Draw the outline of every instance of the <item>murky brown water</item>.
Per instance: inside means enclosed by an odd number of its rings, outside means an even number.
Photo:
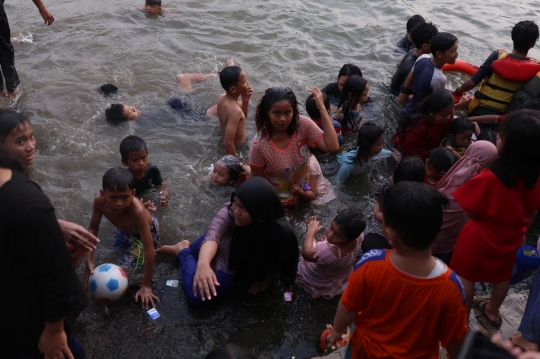
[[[224,154],[218,121],[199,122],[192,118],[183,118],[167,108],[166,101],[177,94],[175,79],[180,72],[217,72],[232,56],[247,73],[254,90],[248,117],[248,139],[254,135],[253,118],[255,107],[265,88],[275,85],[291,86],[302,102],[307,97],[306,88],[316,85],[321,87],[333,80],[342,64],[352,62],[358,64],[369,81],[373,103],[365,109],[364,118],[383,124],[391,134],[397,120],[398,106],[384,88],[401,57],[393,46],[403,34],[407,18],[416,12],[435,23],[441,31],[451,31],[460,38],[460,58],[479,63],[496,47],[511,48],[510,29],[520,19],[538,20],[540,3],[531,1],[479,1],[454,4],[439,0],[399,1],[336,1],[264,0],[223,2],[214,0],[198,1],[163,0],[164,8],[172,12],[162,17],[146,15],[140,11],[144,0],[91,1],[71,0],[45,3],[57,20],[51,27],[41,26],[41,18],[31,2],[8,0],[5,6],[10,22],[16,50],[16,64],[24,93],[13,106],[29,116],[35,128],[38,146],[34,175],[56,207],[58,216],[88,226],[93,198],[99,189],[102,175],[108,167],[120,166],[119,143],[128,133],[144,137],[149,149],[150,161],[157,164],[169,186],[171,196],[167,208],[156,211],[161,224],[161,237],[165,244],[198,237],[230,192],[211,188],[201,180],[208,166]],[[155,273],[155,287],[163,301],[157,306],[163,317],[152,323],[138,305],[132,305],[127,297],[109,308],[94,302],[81,318],[77,331],[92,358],[193,358],[203,356],[216,345],[230,340],[255,350],[261,357],[304,358],[316,355],[316,342],[321,330],[333,317],[337,301],[313,300],[293,286],[298,298],[292,303],[284,303],[280,285],[257,298],[241,295],[231,296],[217,305],[200,311],[187,307],[182,292],[164,286],[164,279],[178,277],[173,260],[158,256]],[[347,183],[347,187],[338,190],[339,202],[316,211],[306,205],[293,212],[293,224],[303,239],[305,217],[316,212],[327,225],[335,215],[337,208],[352,205],[368,212],[374,185],[388,177],[391,167],[381,162],[365,178]],[[128,125],[112,127],[104,122],[104,109],[112,102],[122,102],[139,107],[143,112],[142,118]],[[195,104],[201,108],[211,106],[222,91],[218,79],[196,85]],[[101,245],[96,254],[96,262],[116,262],[116,255],[109,249],[113,227],[104,219],[100,231]],[[95,91],[98,86],[107,82],[114,83],[122,90],[114,99],[105,99]],[[449,83],[454,86],[465,78],[451,73]],[[130,275],[130,283],[137,283],[143,277],[140,271]],[[329,175],[333,170],[332,163],[322,166]],[[540,57],[540,50],[534,49],[530,55]],[[240,154],[247,160],[248,152],[245,147]]]

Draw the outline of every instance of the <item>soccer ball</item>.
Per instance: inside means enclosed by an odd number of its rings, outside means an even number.
[[[106,263],[107,264],[102,264],[94,269],[94,273],[89,278],[89,287],[94,296],[102,302],[106,303],[110,303],[119,299],[126,291],[128,284],[127,276],[124,270],[120,267],[114,264]]]

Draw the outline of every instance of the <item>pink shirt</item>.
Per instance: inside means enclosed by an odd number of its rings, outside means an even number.
[[[324,132],[311,119],[301,115],[299,117],[297,131],[293,134],[287,147],[283,150],[278,149],[268,135],[259,133],[252,140],[250,151],[250,165],[255,167],[264,168],[264,176],[277,190],[283,205],[290,205],[296,202],[296,197],[289,193],[289,187],[294,183],[301,186],[309,181],[308,164],[310,156],[309,148],[323,138]]]

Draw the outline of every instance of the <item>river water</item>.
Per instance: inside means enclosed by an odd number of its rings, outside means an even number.
[[[228,199],[231,191],[211,188],[203,179],[209,165],[224,154],[218,120],[203,121],[175,114],[167,108],[166,101],[179,93],[175,81],[178,73],[219,71],[231,56],[244,69],[254,90],[248,114],[248,139],[255,133],[253,118],[256,104],[267,87],[285,84],[293,89],[302,103],[307,96],[305,89],[334,81],[340,67],[347,62],[358,64],[369,83],[373,103],[366,107],[364,117],[387,127],[387,144],[399,114],[397,101],[384,90],[402,55],[393,46],[405,32],[405,22],[412,14],[420,14],[437,25],[440,31],[453,32],[459,39],[460,58],[479,64],[496,48],[511,49],[510,28],[521,19],[539,20],[540,3],[532,1],[500,0],[453,3],[437,0],[398,1],[382,0],[377,1],[359,0],[325,1],[320,0],[182,1],[163,0],[164,16],[147,15],[142,12],[143,1],[66,0],[61,2],[45,1],[56,20],[50,28],[42,25],[40,15],[30,1],[8,1],[5,6],[10,22],[23,94],[14,103],[2,102],[2,106],[12,106],[28,115],[34,127],[38,144],[34,176],[56,207],[58,216],[88,226],[93,198],[100,188],[102,175],[109,167],[120,166],[119,142],[129,133],[144,137],[148,147],[150,161],[158,165],[171,193],[168,206],[157,210],[163,243],[174,243],[183,238],[194,240],[201,234],[220,205]],[[157,308],[162,316],[153,323],[138,305],[131,303],[132,289],[120,302],[108,307],[93,301],[78,323],[77,334],[83,341],[91,358],[194,358],[203,356],[216,345],[231,341],[256,351],[262,358],[304,358],[317,355],[317,339],[325,324],[331,322],[338,301],[313,300],[297,287],[285,288],[277,284],[256,299],[240,293],[201,311],[187,307],[181,290],[163,286],[165,280],[179,277],[173,259],[157,256],[154,287],[162,300]],[[339,208],[353,205],[369,213],[374,187],[390,175],[392,163],[381,162],[363,179],[351,181],[337,191],[339,201],[319,210],[305,205],[291,212],[291,221],[302,241],[305,229],[303,222],[308,215],[317,214],[327,226]],[[114,102],[130,104],[142,110],[144,115],[133,123],[112,127],[104,122],[104,109]],[[195,85],[194,104],[201,109],[212,105],[222,91],[218,79]],[[118,255],[110,250],[113,226],[104,219],[100,231],[101,244],[96,254],[96,263],[115,262]],[[100,84],[115,83],[121,89],[114,98],[104,98],[96,90]],[[459,74],[449,74],[449,86],[454,87],[466,78]],[[295,291],[296,299],[291,304],[283,301],[284,289]],[[129,275],[131,284],[140,282],[143,273],[139,270]],[[323,170],[330,175],[336,170],[334,163],[324,163]],[[248,147],[240,149],[240,155],[247,161]],[[530,55],[540,58],[540,50],[533,49]],[[353,146],[354,138],[348,138],[348,148]],[[147,198],[158,199],[154,191]]]

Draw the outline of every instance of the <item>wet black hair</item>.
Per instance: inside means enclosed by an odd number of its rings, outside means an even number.
[[[111,84],[105,84],[100,86],[99,90],[102,94],[106,96],[110,94],[115,94],[118,89],[115,85]]]
[[[540,99],[538,98],[533,98],[535,99],[530,99],[526,101],[521,105],[520,109],[521,109],[540,110]]]
[[[420,15],[412,15],[408,20],[406,24],[406,28],[407,32],[410,32],[414,27],[418,25],[426,22],[424,18]]]
[[[426,170],[424,162],[420,158],[416,156],[408,156],[401,160],[394,171],[393,176],[392,176],[394,184],[405,181],[419,182],[423,182],[426,175]]]
[[[405,247],[419,251],[427,250],[433,243],[441,227],[443,215],[443,210],[449,203],[447,197],[431,186],[421,183],[404,181],[391,186],[385,191],[382,207],[384,221],[384,225],[393,230],[399,237]]]
[[[512,29],[511,33],[511,37],[513,42],[513,46],[517,51],[522,52],[528,52],[531,47],[536,43],[539,37],[539,29],[535,22],[531,21],[521,21],[516,24]]]
[[[238,159],[238,158],[232,155],[226,155],[222,157],[216,162],[219,162],[224,165],[227,169],[229,175],[230,181],[231,182],[236,182],[238,178],[243,171],[242,165]]]
[[[493,131],[486,130],[482,130],[480,134],[477,137],[477,141],[488,141],[494,144],[495,146],[497,143],[497,132]]]
[[[225,91],[229,91],[230,88],[237,85],[239,80],[239,76],[241,75],[242,71],[241,67],[235,66],[228,66],[224,68],[223,68],[219,73],[220,82]]]
[[[128,121],[128,119],[123,113],[124,104],[113,104],[108,108],[106,109],[105,113],[106,119],[109,123],[114,124],[118,124],[125,121]]]
[[[357,141],[356,148],[358,149],[357,154],[356,160],[359,161],[363,155],[368,154],[373,145],[377,142],[384,133],[384,129],[379,126],[373,122],[367,122],[362,125],[359,130],[357,137]]]
[[[340,77],[345,76],[349,77],[347,76],[355,75],[362,76],[362,74],[361,69],[357,66],[353,64],[347,63],[349,64],[344,64],[340,70],[337,77],[338,81]]]
[[[451,150],[445,147],[439,147],[430,151],[426,157],[426,158],[436,171],[440,172],[442,171],[447,172],[453,166],[454,162],[454,156]]]
[[[168,103],[171,108],[178,112],[187,111],[191,110],[191,107],[188,102],[183,99],[179,97],[174,97],[169,100]]]
[[[274,133],[273,127],[270,121],[269,114],[271,108],[274,103],[285,101],[289,101],[293,110],[292,120],[287,129],[287,133],[290,137],[296,132],[298,124],[299,115],[297,98],[292,90],[287,87],[271,87],[273,88],[268,88],[258,104],[255,116],[256,127],[258,132],[267,134],[269,138],[272,138]]]
[[[338,109],[342,108],[343,119],[341,120],[341,124],[343,128],[347,128],[349,123],[353,121],[351,114],[352,110],[350,106],[351,103],[356,104],[360,99],[368,83],[364,78],[358,75],[350,75],[347,79],[344,85],[342,92],[340,101],[338,105]],[[349,95],[352,97],[349,100]]]
[[[340,229],[345,235],[349,242],[353,241],[359,237],[366,227],[366,220],[363,214],[359,211],[353,208],[347,208],[339,213],[333,220],[337,224]]]
[[[402,117],[398,124],[397,132],[402,132],[408,127],[416,120],[420,118],[428,116],[429,113],[433,113],[435,114],[441,111],[454,104],[454,100],[452,94],[449,90],[445,89],[438,89],[432,93],[416,106],[410,114]]]
[[[474,129],[475,127],[473,122],[472,122],[467,118],[463,116],[458,116],[460,117],[455,118],[452,123],[449,130],[452,135],[457,135],[461,133],[469,131],[473,131],[474,133]]]
[[[16,129],[22,126],[25,126],[30,123],[29,119],[22,114],[16,111],[0,109],[0,142],[4,142],[7,136],[8,136]]]
[[[30,171],[28,170],[28,166],[26,160],[21,156],[12,150],[3,145],[0,145],[0,168],[5,168],[18,171],[25,175],[25,176],[30,177]]]
[[[229,343],[216,347],[212,351],[208,353],[204,359],[257,359],[257,357],[254,353],[249,351],[234,344]]]
[[[129,158],[129,153],[139,152],[145,150],[148,152],[146,145],[143,139],[140,137],[132,135],[129,135],[122,140],[119,147],[122,161],[127,163]]]
[[[533,110],[518,110],[509,114],[501,124],[499,133],[502,143],[502,148],[499,152],[498,158],[488,165],[503,184],[508,188],[515,188],[521,178],[527,190],[534,188],[540,175],[540,130],[540,112]]]
[[[102,181],[102,187],[103,191],[123,191],[127,189],[134,190],[134,179],[130,172],[126,169],[122,168],[110,168],[104,175]]]
[[[162,1],[160,0],[145,0],[145,5],[157,6],[161,6],[162,5]]]
[[[432,23],[423,22],[423,23],[413,27],[410,33],[411,39],[417,49],[419,49],[425,44],[430,44],[431,40],[438,32],[437,27]]]
[[[320,120],[321,118],[321,114],[318,108],[317,107],[313,94],[310,94],[307,98],[305,102],[305,104],[306,110],[309,116],[312,120]],[[327,111],[330,109],[330,103],[329,98],[327,94],[323,92],[322,94],[323,98],[324,105]]]
[[[439,32],[433,36],[430,43],[430,47],[433,57],[436,57],[436,53],[440,51],[440,52],[444,53],[448,50],[452,48],[455,43],[458,42],[458,38],[452,34],[445,32]]]

